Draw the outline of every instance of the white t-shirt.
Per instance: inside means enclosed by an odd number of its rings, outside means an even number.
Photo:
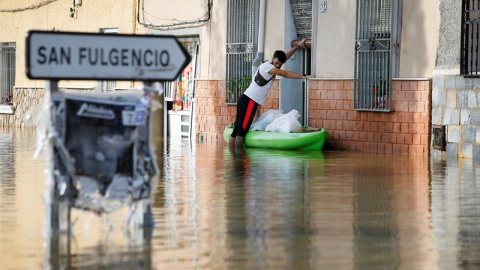
[[[251,83],[244,93],[247,96],[255,102],[261,105],[264,105],[267,96],[273,84],[273,79],[269,81],[266,85],[260,86],[252,79]],[[262,63],[259,67],[257,72],[260,72],[261,76],[267,80],[268,80],[274,76],[273,74],[267,73],[271,70],[276,67],[269,61]]]

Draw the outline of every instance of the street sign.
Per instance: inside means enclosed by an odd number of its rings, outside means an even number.
[[[31,79],[49,79],[58,80],[62,79],[81,80],[106,80],[149,81],[170,81],[175,79],[183,69],[187,66],[191,59],[189,54],[174,36],[107,34],[64,32],[30,31],[27,36],[26,43],[26,74]]]

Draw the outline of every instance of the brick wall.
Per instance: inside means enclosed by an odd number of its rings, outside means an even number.
[[[14,90],[14,102],[15,110],[14,119],[15,125],[21,127],[25,126],[25,118],[29,110],[35,110],[43,100],[44,93],[45,89],[43,88],[16,87]],[[33,121],[30,121],[29,125],[34,125]]]
[[[13,115],[5,114],[0,114],[0,128],[7,128],[13,125],[14,123],[14,117]]]
[[[8,115],[0,114],[0,127],[14,126],[23,127],[25,126],[25,116],[31,108],[32,110],[43,100],[44,88],[28,87],[15,87],[13,93],[13,105],[15,109],[13,115]],[[33,125],[33,122],[31,121],[30,125]]]
[[[197,135],[203,136],[203,140],[212,141],[223,140],[223,132],[225,127],[235,121],[236,111],[236,105],[226,105],[226,85],[225,81],[197,81],[196,84],[195,97],[196,131]],[[259,107],[257,113],[261,114],[267,110],[272,109],[278,109],[279,103],[279,84],[277,79],[273,84],[272,88],[267,98],[265,105]]]
[[[411,81],[397,80],[393,82],[392,107],[394,111],[389,113],[359,111],[353,110],[353,80],[312,80],[310,84],[309,101],[309,126],[322,127],[328,130],[331,136],[330,144],[333,149],[365,152],[388,153],[396,153],[422,155],[429,155],[430,130],[431,81]]]
[[[419,155],[428,155],[429,151],[431,123],[430,119],[431,103],[431,80],[394,80],[393,85],[392,105],[393,111],[389,113],[360,111],[353,110],[353,80],[311,80],[310,84],[309,101],[309,126],[322,127],[328,130],[331,136],[330,145],[331,149],[365,152],[410,154]],[[201,135],[206,140],[212,141],[223,140],[222,136],[225,126],[234,122],[236,111],[236,105],[225,105],[225,81],[198,81],[196,87],[196,127],[197,135]],[[274,84],[265,104],[258,109],[260,114],[270,109],[278,109],[279,103],[278,79]]]
[[[309,126],[322,127],[328,130],[331,136],[330,145],[333,149],[366,152],[415,154],[420,155],[428,155],[430,142],[431,118],[431,92],[432,84],[430,80],[420,81],[394,80],[393,85],[392,106],[394,111],[390,113],[357,111],[353,110],[353,80],[311,80],[310,84],[309,101]],[[225,93],[226,85],[224,81],[205,81],[197,81],[195,110],[196,116],[196,133],[209,141],[223,141],[222,134],[226,125],[234,122],[236,111],[236,105],[227,105],[225,101]],[[26,112],[40,102],[43,95],[43,89],[17,88],[15,92],[14,105],[16,109],[14,116],[4,116],[5,125],[12,124],[23,126],[23,122]],[[259,107],[258,113],[263,114],[266,110],[279,108],[279,81],[276,80],[270,92],[265,105]]]

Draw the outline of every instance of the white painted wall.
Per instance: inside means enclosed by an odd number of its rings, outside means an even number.
[[[316,76],[323,78],[352,78],[354,74],[354,56],[356,16],[356,0],[327,0],[327,12],[321,14],[319,10],[314,10],[318,17],[317,23],[316,44],[315,48],[316,52]],[[436,50],[438,42],[439,16],[438,6],[440,0],[403,0],[402,22],[400,50],[400,67],[399,78],[417,78],[432,77],[432,72],[435,64]]]
[[[403,0],[403,22],[400,52],[400,78],[433,77],[432,73],[435,66],[436,51],[438,43],[439,29],[439,0]],[[458,23],[458,31],[460,31],[460,20]]]
[[[266,3],[265,33],[265,41],[264,60],[270,60],[276,50],[286,50],[290,48],[284,48],[285,30],[285,2],[280,0],[269,1],[267,0]]]
[[[327,11],[323,13],[318,10],[313,10],[318,13],[316,44],[315,51],[316,49],[316,72],[315,76],[323,78],[333,78],[346,77],[353,78],[354,72],[354,60],[355,32],[356,4],[355,0],[333,0],[327,1]]]
[[[118,27],[120,33],[164,33],[182,35],[198,35],[200,39],[200,79],[223,80],[226,75],[226,57],[227,1],[213,1],[212,15],[209,22],[200,27],[169,31],[158,31],[144,28],[136,23],[136,0],[122,1],[104,1],[83,1],[82,6],[78,7],[75,20],[69,17],[69,9],[72,5],[71,1],[59,1],[34,10],[17,13],[1,13],[0,24],[2,31],[0,42],[17,42],[17,85],[44,86],[44,81],[33,81],[26,78],[24,65],[25,33],[31,29],[98,32],[99,28]],[[316,59],[313,60],[318,78],[352,78],[354,70],[354,48],[356,8],[356,0],[327,0],[328,7],[326,13],[315,10],[317,17],[317,27],[315,51]],[[431,77],[435,62],[439,23],[439,0],[403,0],[403,20],[400,50],[400,77],[407,78]],[[175,20],[181,21],[201,18],[207,12],[207,0],[197,1],[186,0],[168,1],[145,0],[146,20],[154,24],[168,24]],[[266,2],[265,56],[269,60],[276,49],[288,50],[284,47],[285,11],[285,1],[271,0]],[[13,8],[35,4],[34,0],[17,2],[0,1],[0,9]],[[69,86],[94,87],[97,82],[64,82]],[[123,82],[119,84],[128,87],[129,83]]]
[[[74,18],[70,18],[70,10],[73,6],[73,1],[57,1],[41,7],[34,8],[19,12],[4,12],[0,13],[0,42],[16,42],[16,86],[45,87],[45,80],[30,80],[26,77],[25,70],[25,39],[26,35],[29,30],[45,30],[68,31],[91,32],[98,33],[100,28],[118,28],[118,33],[134,33],[136,25],[135,20],[136,0],[123,1],[122,5],[115,0],[106,0],[102,1],[82,1],[82,5],[77,7]],[[25,8],[39,4],[38,0],[25,0],[23,1],[0,1],[0,10]],[[93,88],[97,86],[97,81],[60,81],[59,85],[62,87],[80,87]],[[117,86],[127,88],[131,86],[131,82],[117,82]]]

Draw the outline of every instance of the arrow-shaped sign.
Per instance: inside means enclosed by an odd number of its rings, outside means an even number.
[[[54,79],[91,80],[166,81],[174,80],[190,61],[191,57],[174,36],[106,34],[63,32],[30,31],[27,36],[26,47],[26,72],[28,77],[32,79]]]

